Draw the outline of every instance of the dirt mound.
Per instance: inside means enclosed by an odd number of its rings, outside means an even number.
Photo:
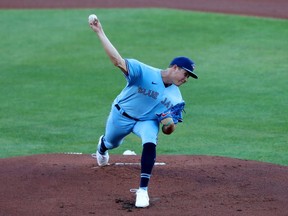
[[[288,197],[288,167],[265,163],[219,157],[197,156],[157,156],[157,162],[161,163],[154,168],[149,189],[151,204],[147,209],[139,209],[134,207],[135,197],[130,191],[131,188],[138,188],[140,173],[140,156],[133,156],[111,155],[111,165],[103,168],[95,166],[95,159],[88,155],[50,154],[52,155],[38,155],[4,159],[0,159],[0,180],[1,190],[0,215],[10,216],[25,215],[67,215],[71,216],[98,215],[127,215],[127,211],[131,215],[212,215],[231,216],[235,215],[272,216],[287,215],[288,209],[287,203]],[[115,165],[115,163],[134,163],[131,165]]]

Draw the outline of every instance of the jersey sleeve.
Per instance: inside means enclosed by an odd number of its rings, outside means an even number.
[[[126,77],[127,82],[132,84],[135,83],[138,78],[142,76],[142,69],[141,62],[138,61],[134,59],[125,59],[126,63],[126,64],[128,75],[124,77]]]

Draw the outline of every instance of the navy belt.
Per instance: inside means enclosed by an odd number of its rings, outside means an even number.
[[[138,121],[139,121],[139,119],[132,117],[124,111],[123,111],[122,115],[133,120]],[[121,107],[117,104],[115,104],[115,106],[119,112],[121,109]]]

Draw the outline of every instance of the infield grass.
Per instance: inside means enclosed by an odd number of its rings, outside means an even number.
[[[183,124],[179,124],[176,132],[170,136],[160,135],[159,139],[158,154],[178,154],[211,155],[262,161],[288,165],[288,82],[288,21],[284,20],[202,13],[186,11],[155,9],[85,9],[81,10],[0,10],[0,50],[0,154],[0,158],[34,154],[66,152],[81,152],[85,154],[94,152],[100,135],[104,132],[105,122],[110,110],[111,103],[127,82],[119,71],[113,67],[106,56],[96,36],[88,26],[87,18],[90,13],[96,13],[100,19],[107,35],[123,57],[134,58],[159,68],[166,68],[171,59],[179,55],[189,55],[196,63],[199,80],[190,80],[186,85],[181,87],[183,96],[186,102],[186,111]],[[134,150],[137,154],[141,153],[140,140],[134,135],[129,135],[121,147],[110,152],[112,154],[120,154],[127,149]]]

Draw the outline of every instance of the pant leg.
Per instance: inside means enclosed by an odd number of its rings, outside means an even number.
[[[158,121],[154,120],[149,120],[145,121],[137,121],[133,129],[133,133],[140,137],[142,141],[142,145],[144,145],[146,143],[153,143],[157,145],[158,139],[159,128],[159,124]]]
[[[103,139],[104,143],[107,148],[108,149],[112,149],[118,147],[123,141],[124,137],[131,133],[135,124],[136,124],[136,121],[128,118],[122,115],[115,107],[116,106],[112,106],[110,113],[107,120],[106,125],[105,134]]]
[[[140,121],[138,122],[137,122],[133,130],[134,133],[141,138],[143,147],[141,159],[141,171],[139,188],[141,188],[145,190],[148,190],[148,186],[156,158],[156,147],[158,139],[159,127],[159,123],[156,121]]]

